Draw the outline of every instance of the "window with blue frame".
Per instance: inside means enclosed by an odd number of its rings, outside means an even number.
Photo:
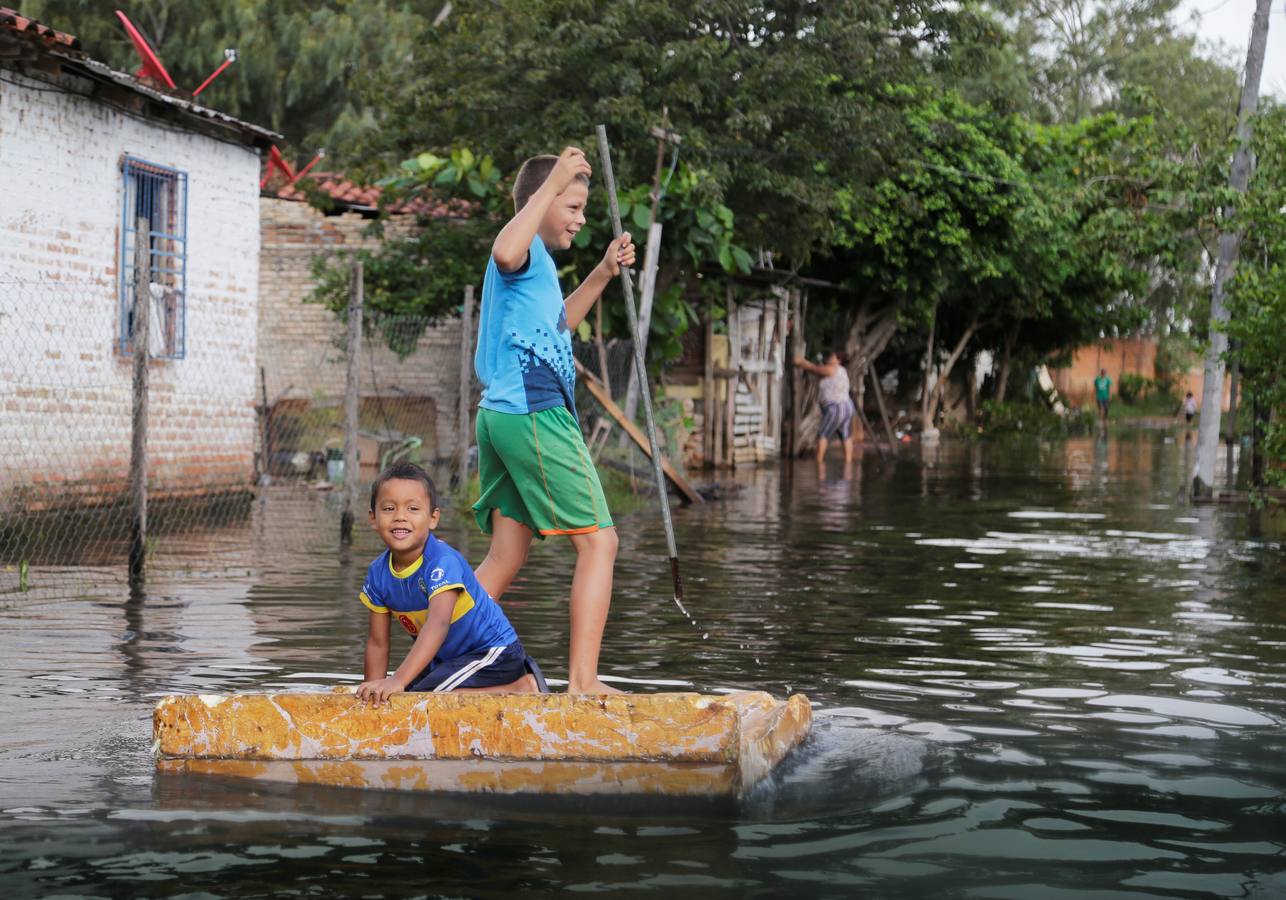
[[[135,302],[135,263],[137,240],[147,240],[150,248],[150,269],[148,279],[148,346],[150,357],[179,359],[185,356],[186,320],[185,316],[186,276],[187,173],[127,156],[122,160],[123,192],[119,270],[119,323],[118,346],[122,354],[131,354]],[[148,220],[148,231],[140,236],[136,226],[140,217]]]

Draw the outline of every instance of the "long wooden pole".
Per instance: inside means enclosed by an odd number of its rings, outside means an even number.
[[[686,617],[691,618],[683,605],[683,591],[667,489],[656,431],[637,312],[635,305],[632,277],[628,268],[621,266],[620,276],[633,343],[635,367],[641,390],[647,433],[673,577],[675,603]],[[600,124],[596,128],[606,190],[608,195],[614,235],[618,239],[623,232],[607,134],[605,125]]]
[[[344,434],[344,487],[343,510],[341,516],[341,544],[351,543],[356,508],[359,467],[357,442],[359,413],[359,369],[361,346],[364,282],[362,261],[354,259],[350,276],[347,345],[347,363],[344,408],[345,423]]]
[[[129,584],[132,591],[141,588],[144,579],[147,531],[147,445],[149,353],[151,294],[150,219],[140,216],[135,223],[135,243],[131,339],[133,356],[132,407],[132,432],[130,470],[130,539],[128,561]]]

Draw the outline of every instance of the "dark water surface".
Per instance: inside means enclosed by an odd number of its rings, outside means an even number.
[[[678,513],[677,530],[694,627],[673,607],[663,536],[651,513],[623,517],[617,593],[604,650],[604,674],[642,681],[635,689],[805,691],[816,703],[814,734],[773,779],[739,807],[605,801],[402,795],[327,789],[267,789],[211,779],[154,777],[150,752],[150,707],[161,693],[306,688],[360,672],[366,615],[354,595],[375,544],[365,535],[348,566],[333,547],[333,497],[269,490],[246,524],[159,547],[146,599],[130,602],[117,565],[73,593],[51,586],[51,570],[36,571],[33,592],[0,596],[0,897],[497,896],[514,892],[666,893],[684,896],[1093,898],[1286,897],[1286,565],[1279,522],[1260,537],[1241,508],[1188,506],[1178,491],[1191,465],[1191,447],[1153,433],[1053,445],[946,445],[886,463],[871,455],[844,481],[837,461],[823,482],[810,464],[742,475],[748,489],[732,500]],[[505,605],[526,644],[552,677],[564,675],[569,548],[542,545]],[[486,542],[454,513],[441,533],[478,562]]]

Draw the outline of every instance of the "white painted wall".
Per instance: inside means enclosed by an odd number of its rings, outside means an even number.
[[[259,245],[257,150],[121,111],[75,93],[85,83],[66,75],[57,87],[9,72],[0,84],[0,510],[18,488],[37,506],[71,490],[94,495],[127,473],[130,441],[131,362],[116,353],[119,326],[118,263],[123,196],[122,158],[127,155],[184,171],[188,175],[186,359],[153,361],[149,445],[153,490],[161,494],[248,483],[253,469],[256,337]],[[61,485],[43,501],[39,496],[50,483]]]

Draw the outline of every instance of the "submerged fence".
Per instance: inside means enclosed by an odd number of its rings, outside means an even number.
[[[462,292],[460,314],[442,321],[374,313],[363,305],[360,271],[351,284],[349,309],[336,312],[312,305],[283,306],[223,295],[196,295],[163,285],[152,260],[136,260],[125,277],[0,282],[0,597],[39,585],[73,586],[128,572],[131,583],[141,584],[156,548],[188,542],[197,549],[250,524],[256,499],[276,503],[325,493],[323,518],[312,517],[289,535],[271,535],[283,554],[299,546],[337,545],[344,527],[366,516],[360,492],[383,466],[401,459],[423,464],[456,502],[470,499],[471,442],[478,391],[471,368],[478,313],[472,291]],[[716,366],[713,330],[690,332],[681,358],[667,367],[655,406],[663,453],[679,471],[708,461],[706,447],[724,448],[716,461],[727,465],[748,448],[764,411],[750,403],[753,374],[782,364],[729,359],[726,337]],[[600,471],[620,489],[643,495],[653,491],[650,461],[620,425],[633,361],[629,341],[575,342],[582,373],[576,396],[582,429]],[[722,393],[706,402],[701,391],[712,371]]]
[[[159,543],[193,541],[195,547],[223,531],[247,526],[256,496],[283,503],[288,494],[333,493],[334,519],[303,521],[293,539],[298,544],[338,543],[345,476],[353,492],[394,458],[425,464],[445,486],[458,476],[462,443],[458,439],[462,350],[458,320],[441,323],[407,317],[367,316],[353,346],[344,318],[317,308],[306,310],[325,326],[310,341],[288,346],[281,334],[234,304],[162,291],[145,279],[121,302],[121,281],[107,275],[99,280],[0,281],[0,597],[54,584],[65,591],[126,572],[139,584]],[[475,402],[470,365],[465,384],[466,411]],[[345,445],[357,460],[346,468]]]

